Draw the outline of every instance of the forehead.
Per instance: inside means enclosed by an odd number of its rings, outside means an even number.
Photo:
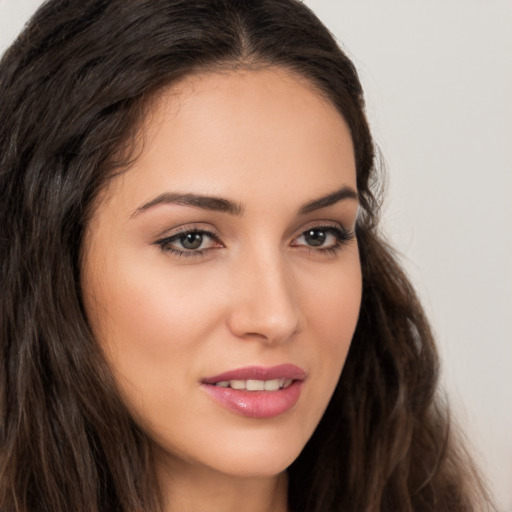
[[[190,76],[159,93],[150,104],[138,136],[140,149],[133,165],[124,173],[122,181],[133,201],[146,199],[158,191],[169,190],[227,196],[233,195],[237,200],[246,193],[253,196],[260,190],[270,200],[269,190],[293,192],[299,178],[309,180],[311,197],[348,185],[355,187],[355,167],[351,136],[346,123],[335,107],[308,82],[279,67],[256,70],[237,70],[213,72]]]

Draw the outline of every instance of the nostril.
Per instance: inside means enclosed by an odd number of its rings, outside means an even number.
[[[292,339],[297,332],[299,327],[298,316],[282,317],[273,316],[269,317],[258,316],[239,310],[231,315],[229,323],[230,330],[238,337],[242,339],[259,341],[265,343],[281,343]]]
[[[244,259],[239,260],[244,264],[240,269],[243,273],[237,281],[237,287],[233,289],[232,301],[230,307],[228,322],[230,329],[235,336],[247,340],[253,340],[268,343],[280,343],[289,340],[299,331],[301,323],[301,315],[296,296],[297,288],[289,275],[289,267],[283,262],[281,253],[275,253],[261,255],[250,254]],[[269,261],[272,256],[273,260]]]

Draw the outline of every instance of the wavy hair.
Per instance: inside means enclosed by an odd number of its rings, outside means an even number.
[[[489,501],[461,445],[454,440],[445,411],[436,396],[439,363],[429,326],[411,285],[378,230],[378,175],[373,141],[365,118],[363,95],[355,68],[324,26],[305,5],[295,0],[52,0],[42,6],[0,62],[0,511],[5,512],[150,512],[162,510],[147,437],[129,416],[85,317],[80,288],[80,259],[83,234],[100,189],[132,158],[134,137],[151,100],[162,89],[195,72],[277,65],[306,79],[337,108],[349,126],[354,145],[361,214],[357,230],[363,276],[363,296],[359,321],[339,384],[315,433],[289,471],[289,509],[294,512],[373,512],[482,511]]]

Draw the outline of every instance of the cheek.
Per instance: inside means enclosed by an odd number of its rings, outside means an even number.
[[[85,302],[92,329],[102,348],[113,372],[126,405],[138,423],[149,431],[159,432],[155,425],[171,425],[174,412],[186,410],[188,403],[183,399],[197,379],[205,343],[219,318],[218,309],[215,305],[215,294],[208,282],[201,279],[199,273],[170,273],[167,265],[148,260],[139,259],[135,262],[126,254],[115,259],[112,254],[103,266],[101,275],[90,274],[86,289],[94,291]]]
[[[164,366],[168,368],[170,362],[179,369],[181,357],[190,358],[207,336],[216,315],[214,293],[192,276],[169,275],[168,269],[157,265],[131,265],[127,262],[121,260],[105,270],[105,280],[96,287],[98,291],[94,307],[99,339],[108,354],[110,359],[114,359],[116,368],[134,378],[142,372],[153,373]],[[134,269],[130,272],[123,272],[123,269]]]
[[[324,372],[323,382],[331,394],[334,390],[344,365],[357,323],[360,309],[362,292],[362,279],[358,253],[355,253],[339,272],[332,272],[323,292],[311,295],[309,305],[314,314],[309,317],[311,331],[317,333],[316,338],[318,342],[317,352],[322,361]]]
[[[352,248],[340,264],[326,269],[323,273],[318,272],[314,275],[310,275],[305,283],[302,295],[307,302],[304,308],[308,321],[308,327],[319,336],[328,350],[342,354],[347,350],[353,336],[360,310],[362,291],[362,278],[358,252],[356,248]]]

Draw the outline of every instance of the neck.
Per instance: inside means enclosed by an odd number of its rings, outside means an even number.
[[[243,508],[243,512],[287,512],[287,476],[285,472],[274,476],[251,477],[227,475],[210,468],[180,461],[179,463],[161,462],[157,464],[157,473],[160,487],[164,501],[164,512],[240,512]]]

